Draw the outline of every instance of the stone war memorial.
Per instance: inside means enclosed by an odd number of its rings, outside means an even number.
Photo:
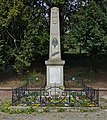
[[[46,66],[46,86],[43,88],[41,88],[33,90],[28,88],[27,85],[17,88],[13,88],[12,91],[12,104],[13,106],[18,105],[24,105],[26,104],[28,106],[33,104],[33,105],[42,107],[46,106],[51,107],[57,106],[58,107],[83,107],[98,106],[99,104],[99,90],[97,89],[93,89],[93,88],[86,85],[83,80],[77,80],[78,86],[79,84],[79,89],[74,88],[73,89],[71,85],[70,88],[66,88],[64,85],[65,80],[64,79],[64,67],[65,61],[61,59],[61,55],[60,38],[60,23],[59,12],[59,8],[55,7],[53,7],[51,8],[50,27],[50,34],[49,55],[49,59],[45,61],[44,62]],[[72,79],[72,82],[76,82],[76,79]],[[80,86],[81,84],[81,88]]]
[[[59,13],[59,9],[57,7],[53,7],[51,10],[50,28],[50,40],[49,53],[49,57],[48,61],[45,61],[46,66],[47,70],[46,81],[47,81],[46,88],[47,89],[50,87],[56,86],[57,87],[62,87],[62,88],[64,87],[63,82],[64,84],[63,77],[64,79],[63,72],[63,67],[65,63],[65,61],[61,60],[61,55],[60,40],[60,28]],[[51,92],[54,90],[53,88],[53,90],[51,89],[50,88]],[[57,92],[59,91],[57,88]]]

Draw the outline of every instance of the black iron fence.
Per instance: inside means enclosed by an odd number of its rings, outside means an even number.
[[[94,89],[91,87],[89,87],[83,83],[81,84],[83,84],[83,88],[81,89],[77,89],[79,90],[75,89],[76,90],[69,89],[62,90],[62,88],[55,86],[51,87],[46,90],[42,89],[34,90],[33,91],[27,88],[27,85],[17,88],[13,89],[12,92],[12,104],[15,105],[19,105],[21,104],[26,105],[43,106],[52,106],[50,107],[55,106],[67,107],[71,107],[75,106],[77,107],[84,106],[98,106],[99,104],[99,91],[98,89]]]
[[[14,105],[16,103],[21,103],[21,99],[25,96],[26,96],[27,92],[28,94],[27,83],[26,85],[16,88],[12,88],[12,105]]]
[[[84,84],[83,91],[84,89],[85,94],[87,97],[88,98],[93,102],[95,102],[98,106],[99,104],[99,89],[93,89],[92,87],[88,87],[88,86]]]

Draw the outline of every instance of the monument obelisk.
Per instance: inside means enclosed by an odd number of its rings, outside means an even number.
[[[55,7],[53,7],[52,9],[51,7],[51,12],[50,27],[50,39],[49,54],[49,59],[46,61],[45,62],[47,71],[46,75],[47,73],[46,77],[47,81],[46,88],[48,88],[54,86],[60,87],[64,87],[63,82],[63,77],[64,79],[63,72],[63,67],[65,63],[65,61],[61,60],[61,55],[60,40],[60,28],[59,13],[59,8]]]

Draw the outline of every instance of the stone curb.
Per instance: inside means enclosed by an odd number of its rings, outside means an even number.
[[[0,91],[11,91],[12,89],[12,87],[0,87]],[[71,88],[67,88],[64,90],[78,90],[76,91],[81,90],[83,89],[81,88],[73,88],[69,89]],[[94,88],[93,86],[93,89],[96,89],[100,91],[107,91],[107,88]],[[28,88],[28,89],[33,91],[34,90],[41,90],[39,89],[44,90],[44,88],[43,88]],[[13,88],[15,88],[14,86]]]

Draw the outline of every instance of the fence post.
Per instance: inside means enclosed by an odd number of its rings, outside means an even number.
[[[40,105],[41,103],[41,87],[40,89]]]
[[[12,107],[13,105],[13,98],[14,100],[13,95],[13,86],[12,89]]]
[[[97,90],[97,104],[99,107],[99,87]]]
[[[70,88],[69,90],[69,107],[70,105]]]

